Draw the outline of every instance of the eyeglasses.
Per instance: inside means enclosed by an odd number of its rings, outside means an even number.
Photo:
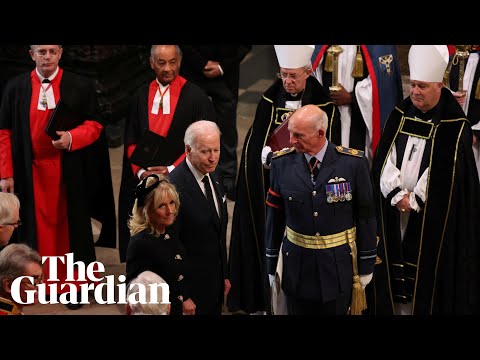
[[[309,69],[304,70],[302,73],[298,75],[296,74],[278,73],[277,72],[277,76],[278,78],[283,80],[284,81],[288,79],[289,78],[294,82],[298,80],[302,75],[306,73]]]
[[[33,278],[33,284],[32,283],[29,279],[24,279],[26,278],[22,279],[25,280],[25,284],[33,285],[38,285],[44,283],[45,279],[45,274],[43,273],[40,275],[24,275]]]
[[[11,223],[4,223],[1,225],[5,226],[9,225],[17,227],[22,225],[22,220],[20,219],[15,222]]]
[[[53,57],[57,56],[60,52],[60,50],[58,49],[41,49],[36,51],[39,57],[44,57],[48,54]]]

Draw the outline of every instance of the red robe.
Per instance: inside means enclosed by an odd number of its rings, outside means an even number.
[[[72,251],[70,244],[69,223],[67,203],[66,183],[63,178],[64,174],[62,169],[63,163],[64,150],[58,150],[52,144],[52,139],[43,131],[54,109],[41,110],[37,109],[41,84],[35,69],[30,74],[31,92],[29,116],[30,122],[31,162],[31,172],[33,188],[34,212],[36,236],[36,248],[41,256],[63,256]],[[69,131],[72,137],[71,152],[84,148],[92,144],[98,139],[103,128],[101,124],[94,120],[85,120],[83,124]],[[0,152],[2,156],[0,166],[0,174],[2,178],[13,177],[16,183],[16,175],[13,170],[12,143],[12,129],[0,129]],[[56,103],[61,97],[60,88],[64,70],[60,69],[51,84]],[[58,277],[63,284],[66,276],[66,267],[59,262]],[[45,262],[44,270],[48,279],[49,269],[49,262]],[[65,287],[62,292],[58,287],[58,293],[69,291],[69,287]],[[47,294],[49,289],[47,285]]]

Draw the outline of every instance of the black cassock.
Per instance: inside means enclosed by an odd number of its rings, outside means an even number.
[[[479,182],[472,150],[472,133],[470,125],[459,105],[449,91],[444,88],[439,102],[430,115],[431,123],[424,121],[415,121],[415,108],[409,98],[405,99],[391,114],[387,122],[374,158],[372,170],[376,193],[379,242],[377,263],[374,273],[374,279],[368,289],[370,296],[368,303],[370,314],[395,314],[393,302],[412,302],[412,312],[417,315],[436,314],[468,314],[479,313],[480,265],[479,231],[476,225],[479,216],[478,201],[480,195]],[[397,169],[401,166],[408,134],[417,134],[427,139],[420,172],[429,167],[425,203],[416,198],[422,210],[418,213],[411,211],[403,242],[400,233],[400,212],[389,203],[399,188],[393,190],[385,199],[380,191],[380,178],[393,141],[397,151]]]
[[[208,120],[215,121],[215,114],[213,106],[205,93],[197,86],[191,82],[187,81],[182,88],[167,137],[169,146],[171,150],[169,154],[165,154],[165,164],[172,164],[184,153],[185,149],[183,140],[186,129],[192,123],[199,120]],[[135,198],[134,191],[139,181],[137,176],[133,172],[130,162],[126,155],[126,150],[123,156],[122,178],[119,196],[118,223],[120,258],[121,262],[125,262],[130,235],[127,223],[132,210]],[[125,149],[130,144],[137,144],[145,131],[149,127],[148,122],[148,96],[150,82],[137,91],[136,95],[132,99],[129,106],[129,114],[126,125],[125,132]]]

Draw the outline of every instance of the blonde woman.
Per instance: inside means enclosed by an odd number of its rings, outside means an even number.
[[[133,212],[128,224],[131,236],[127,251],[126,270],[128,283],[144,271],[149,270],[159,275],[169,284],[171,308],[170,315],[194,315],[196,306],[190,298],[189,293],[187,267],[184,247],[170,227],[174,222],[179,210],[180,205],[179,196],[174,185],[163,175],[151,174],[143,179],[136,188],[135,201]]]

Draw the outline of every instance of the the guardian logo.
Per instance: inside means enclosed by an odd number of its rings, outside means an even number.
[[[89,292],[93,290],[95,301],[99,304],[127,304],[127,284],[125,284],[126,277],[122,275],[117,276],[119,284],[115,285],[115,275],[100,276],[106,271],[104,265],[100,262],[96,261],[91,263],[86,267],[84,263],[80,261],[74,262],[73,253],[69,253],[64,256],[58,256],[42,257],[42,264],[49,260],[49,274],[47,274],[49,294],[49,298],[47,301],[46,290],[47,284],[38,284],[36,289],[28,290],[23,290],[27,295],[26,302],[22,301],[20,294],[20,288],[22,280],[25,279],[33,285],[35,281],[34,277],[30,276],[22,276],[15,279],[12,284],[11,293],[13,301],[19,304],[29,305],[35,303],[35,294],[38,294],[38,302],[42,304],[89,304]],[[150,284],[150,297],[146,299],[146,286],[142,284],[135,284],[138,291],[131,292],[128,298],[128,303],[133,304],[141,303],[142,304],[170,304],[169,299],[169,287],[167,283]],[[55,284],[54,281],[59,281],[57,271],[57,267],[58,261],[66,265],[67,271],[66,283],[60,284]],[[157,299],[157,288],[162,287],[162,299]],[[95,283],[74,284],[69,282],[82,282],[90,281]],[[118,287],[118,299],[115,299],[115,287]],[[106,288],[106,295],[104,299],[103,289]],[[77,278],[73,278],[77,269]],[[134,285],[130,284],[129,289],[131,290]],[[59,289],[62,293],[58,297]]]

